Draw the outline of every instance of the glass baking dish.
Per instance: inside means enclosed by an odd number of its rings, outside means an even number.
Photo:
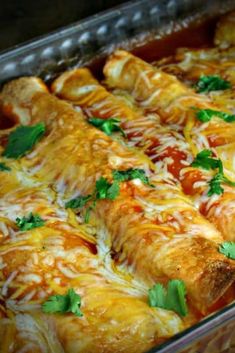
[[[214,17],[231,9],[235,8],[235,1],[231,0],[196,0],[140,0],[130,2],[61,29],[47,35],[0,53],[0,84],[18,76],[27,75],[37,75],[46,80],[50,80],[61,72],[71,67],[80,66],[88,63],[95,58],[101,58],[120,46],[129,50],[137,47],[153,39],[163,37],[168,34],[183,28],[188,24],[197,20]],[[235,303],[234,303],[208,317],[192,327],[173,337],[164,344],[152,349],[149,353],[235,353],[235,337],[233,333],[235,326]]]

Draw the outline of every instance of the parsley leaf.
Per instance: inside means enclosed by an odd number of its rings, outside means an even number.
[[[6,163],[1,163],[0,161],[0,171],[9,171],[12,169],[5,164]]]
[[[203,122],[208,122],[215,116],[229,123],[230,122],[234,122],[235,120],[235,115],[230,114],[223,112],[210,109],[197,109],[196,114],[197,119]]]
[[[70,208],[74,209],[77,208],[81,208],[85,206],[90,199],[91,201],[92,195],[88,195],[86,196],[80,196],[76,198],[69,200],[71,201],[66,202],[65,207],[66,208]]]
[[[124,171],[120,171],[116,170],[112,172],[114,180],[121,182],[135,179],[139,179],[145,184],[150,186],[149,179],[145,174],[145,171],[141,169],[133,169],[131,168]]]
[[[96,127],[100,130],[104,132],[109,136],[114,132],[121,132],[124,137],[125,135],[125,134],[123,130],[120,126],[120,120],[115,118],[105,119],[95,118],[91,118],[87,121],[89,121],[89,123]]]
[[[83,316],[83,315],[80,309],[81,305],[81,298],[73,289],[69,289],[66,295],[54,295],[49,297],[47,301],[42,304],[42,311],[45,313],[64,313],[71,312],[75,315],[79,317]]]
[[[25,155],[27,153],[26,152],[30,151],[37,141],[41,139],[45,132],[45,124],[43,123],[38,123],[38,124],[31,126],[20,126],[15,129],[9,136],[8,142],[5,149],[3,153],[3,156],[16,159],[21,157]]]
[[[212,157],[212,151],[205,149],[200,152],[199,152],[194,160],[191,165],[193,167],[205,169],[207,170],[214,169],[218,168],[218,160],[210,157]]]
[[[25,231],[30,230],[34,228],[40,227],[44,225],[45,224],[45,220],[42,219],[39,215],[35,214],[35,215],[31,212],[28,216],[20,218],[16,218],[16,223],[18,227],[21,231]]]
[[[230,82],[221,78],[220,76],[214,75],[208,76],[201,76],[197,83],[196,83],[195,87],[198,93],[209,92],[211,91],[224,90],[231,88],[232,86]]]
[[[228,241],[226,242],[222,242],[224,243],[220,244],[219,248],[219,252],[223,254],[229,258],[235,260],[235,242],[230,241],[230,242]]]
[[[119,185],[117,181],[115,181],[111,184],[112,183],[109,183],[107,179],[103,177],[99,177],[101,178],[97,180],[96,185],[96,200],[103,199],[109,199],[113,200],[119,195],[120,189]]]
[[[186,316],[188,312],[186,301],[186,290],[184,282],[181,280],[175,280],[177,279],[168,281],[167,291],[160,283],[153,286],[149,291],[149,305],[152,307],[159,307],[165,309],[174,311],[182,316]]]

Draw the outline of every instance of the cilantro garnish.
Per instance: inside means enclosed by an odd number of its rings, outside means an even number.
[[[150,185],[149,178],[145,175],[145,171],[141,169],[133,169],[131,168],[124,171],[120,171],[116,170],[112,172],[114,180],[121,182],[136,179],[140,179],[144,184],[149,185]]]
[[[149,290],[149,305],[152,307],[157,307],[165,309],[174,311],[182,316],[186,316],[188,312],[186,300],[185,295],[186,297],[186,290],[184,282],[182,280],[178,280],[170,280],[168,283],[167,289],[164,288],[163,285],[158,283]]]
[[[223,186],[222,188],[221,184],[223,181],[223,175],[220,174],[222,173],[218,173],[208,182],[210,189],[209,187],[208,196],[212,196],[214,194],[221,195],[224,191]]]
[[[85,196],[80,196],[69,201],[65,204],[66,209],[67,208],[81,208],[85,206],[91,201],[92,201],[91,205],[87,208],[85,215],[85,222],[86,224],[89,220],[89,215],[91,210],[96,206],[96,202],[99,200],[104,199],[108,199],[113,200],[119,195],[120,189],[119,185],[117,181],[112,182],[114,183],[109,183],[107,179],[103,177],[100,177],[96,182],[95,190],[92,194]]]
[[[212,151],[206,149],[197,154],[197,155],[191,165],[193,167],[200,168],[208,170],[213,170],[218,169],[218,171],[210,181],[208,182],[209,186],[208,196],[212,196],[214,194],[221,195],[224,191],[223,186],[222,188],[221,183],[224,183],[231,186],[235,186],[235,182],[230,181],[224,174],[222,161],[220,159],[212,158]]]
[[[81,208],[85,206],[90,199],[91,201],[92,195],[88,195],[86,196],[80,196],[70,200],[71,201],[69,201],[65,203],[65,208],[73,208],[71,209]]]
[[[70,312],[79,317],[83,316],[83,315],[80,309],[81,305],[81,298],[73,289],[69,289],[66,295],[54,295],[49,297],[47,301],[42,304],[42,311],[45,313],[66,313]]]
[[[213,91],[230,89],[232,86],[230,82],[221,78],[220,76],[214,75],[208,76],[201,76],[197,83],[195,85],[196,91],[199,93],[208,92]]]
[[[21,231],[25,231],[30,230],[34,228],[40,227],[44,225],[45,224],[45,220],[44,220],[38,215],[31,212],[28,216],[20,218],[16,218],[16,224]]]
[[[191,165],[191,166],[199,168],[202,168],[207,170],[214,169],[218,168],[218,160],[210,157],[212,157],[212,151],[210,150],[204,149],[204,150],[197,154],[196,158],[194,160]]]
[[[231,186],[235,186],[235,182],[230,181],[224,174],[222,169],[222,171],[219,171],[209,182],[209,184],[210,188],[208,192],[208,196],[212,196],[214,194],[221,195],[224,191],[223,186],[222,188],[221,183],[227,184],[227,185]]]
[[[12,169],[5,164],[6,163],[1,163],[0,161],[0,171],[9,171]]]
[[[87,121],[89,121],[89,123],[96,127],[100,130],[104,132],[109,136],[114,132],[121,132],[122,135],[125,136],[125,134],[123,130],[120,126],[120,120],[116,118],[105,119],[95,118],[91,118]]]
[[[103,199],[107,199],[114,200],[118,195],[120,191],[120,189],[119,185],[117,181],[112,182],[114,183],[109,183],[107,179],[103,177],[99,177],[101,178],[96,182],[96,187],[95,194],[96,200]]]
[[[219,252],[223,254],[227,257],[231,259],[235,260],[235,242],[230,241],[230,242],[228,241],[226,242],[222,242],[224,243],[220,244],[219,248]]]
[[[100,177],[96,182],[95,189],[93,193],[86,196],[80,196],[76,198],[72,199],[65,204],[65,208],[73,208],[71,209],[81,208],[88,205],[90,202],[90,206],[86,210],[84,218],[86,224],[89,220],[90,211],[95,207],[98,200],[106,199],[113,200],[118,196],[120,192],[120,188],[119,183],[121,182],[138,178],[145,184],[152,186],[149,182],[149,178],[145,175],[145,171],[141,169],[131,169],[131,168],[125,171],[119,171],[115,170],[112,172],[113,176],[113,181],[111,184],[105,177]]]
[[[31,126],[20,126],[15,129],[9,136],[8,142],[5,149],[3,153],[3,156],[16,159],[21,157],[25,155],[27,153],[26,152],[30,151],[37,142],[41,139],[45,132],[45,124],[43,123],[38,123],[38,124]]]
[[[215,116],[229,123],[235,121],[235,115],[234,115],[219,111],[210,109],[196,109],[196,118],[202,122],[208,122]]]

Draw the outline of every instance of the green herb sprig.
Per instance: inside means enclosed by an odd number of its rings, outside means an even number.
[[[211,109],[198,109],[193,107],[196,111],[196,118],[202,122],[209,122],[213,117],[217,117],[223,120],[228,123],[234,122],[235,120],[235,115],[230,114],[223,112]]]
[[[195,85],[196,91],[199,93],[207,93],[213,91],[223,90],[230,89],[232,86],[230,82],[221,78],[220,76],[216,75],[209,75],[207,76],[201,76],[200,78]]]
[[[220,244],[219,248],[219,252],[223,254],[227,257],[231,259],[235,260],[235,242],[229,241],[227,241]]]
[[[4,163],[0,162],[0,171],[11,171],[11,168],[9,167]]]
[[[223,183],[231,186],[235,186],[235,182],[230,181],[224,174],[223,165],[221,160],[212,157],[213,155],[212,151],[206,149],[197,154],[197,155],[191,165],[193,167],[200,168],[208,170],[213,170],[218,169],[217,173],[216,173],[212,179],[208,182],[209,186],[208,196],[212,196],[214,194],[221,195],[224,191],[223,187],[220,185]]]
[[[41,139],[45,132],[45,124],[43,123],[38,123],[38,124],[31,126],[20,126],[16,128],[13,132],[11,132],[8,138],[8,142],[4,151],[2,155],[8,158],[12,158],[17,159],[22,157],[23,156],[32,149],[35,144]]]
[[[167,289],[164,288],[162,284],[158,283],[153,286],[149,291],[148,299],[150,307],[157,307],[165,309],[174,311],[182,316],[186,316],[188,312],[186,300],[186,288],[184,282],[181,280],[174,279],[169,281],[168,284]]]
[[[83,314],[80,309],[81,305],[81,298],[73,289],[69,289],[66,295],[56,295],[50,296],[47,300],[47,301],[42,304],[42,311],[45,313],[62,313],[60,314],[67,313],[72,313],[76,316],[82,318]]]
[[[69,208],[74,209],[81,208],[85,206],[90,202],[92,204],[86,209],[85,216],[85,223],[89,222],[89,218],[90,212],[96,205],[97,200],[106,199],[114,200],[119,194],[120,190],[120,189],[119,185],[117,181],[112,182],[114,183],[109,183],[107,179],[103,177],[100,177],[96,182],[95,190],[94,190],[93,194],[90,194],[86,196],[79,196],[73,199],[72,199],[65,204],[65,208]]]
[[[89,220],[90,211],[95,207],[98,200],[106,199],[113,200],[119,195],[120,191],[120,182],[128,181],[135,179],[140,179],[145,185],[154,186],[149,183],[149,178],[145,175],[145,171],[141,169],[133,169],[131,168],[125,171],[120,171],[114,170],[112,173],[113,177],[113,181],[111,184],[105,177],[100,177],[96,182],[95,189],[93,193],[86,196],[79,196],[73,199],[72,199],[65,203],[65,208],[69,208],[74,209],[81,208],[90,204],[85,213],[84,219],[87,224]]]
[[[109,136],[113,134],[115,132],[120,132],[125,138],[125,134],[123,130],[120,126],[120,120],[116,118],[104,119],[97,118],[93,117],[88,120],[89,123],[96,127],[100,130],[104,132],[105,134]]]
[[[45,220],[42,219],[38,214],[34,214],[31,212],[28,216],[20,218],[17,217],[16,220],[16,224],[18,228],[22,231],[26,231],[30,230],[34,228],[41,227],[45,224]]]
[[[142,169],[136,169],[130,168],[124,171],[118,171],[116,170],[112,172],[114,180],[118,181],[119,182],[127,181],[137,179],[141,180],[142,183],[147,185],[152,186],[149,181],[149,178],[145,175],[145,171]]]

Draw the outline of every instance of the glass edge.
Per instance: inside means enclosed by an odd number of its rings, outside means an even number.
[[[79,30],[85,29],[96,24],[101,23],[101,18],[103,22],[104,21],[115,17],[128,10],[133,10],[136,8],[157,3],[158,6],[164,6],[167,10],[167,4],[166,0],[146,0],[137,0],[131,1],[131,0],[119,5],[114,6],[108,9],[74,22],[68,25],[60,27],[48,33],[35,37],[31,39],[5,49],[0,51],[0,60],[7,59],[8,56],[20,54],[24,51],[33,49],[35,47],[39,47],[47,42],[49,44],[54,41],[62,37],[70,35]],[[220,2],[223,6],[232,4],[233,0],[224,0],[223,3],[219,0],[212,1],[217,7]],[[198,12],[204,8],[205,9],[207,4],[211,5],[209,0],[199,3],[197,10]],[[194,3],[191,1],[184,0],[184,4],[190,3]],[[194,14],[189,12],[188,16]],[[176,3],[181,1],[176,1]],[[170,2],[169,0],[168,6]]]
[[[56,29],[47,33],[37,36],[33,38],[10,47],[0,51],[0,60],[4,59],[9,55],[16,54],[16,52],[32,49],[32,47],[43,45],[46,40],[49,43],[56,40],[61,37],[71,34],[75,32],[79,29],[86,28],[97,23],[101,22],[101,17],[103,22],[104,21],[113,17],[118,16],[119,13],[129,9],[146,3],[150,3],[154,0],[137,0],[131,1],[131,0],[119,5],[114,6],[108,9],[89,16],[77,21],[72,22],[71,24],[59,27]],[[158,0],[159,4],[164,2],[166,0]]]
[[[101,22],[106,20],[118,16],[122,12],[128,9],[134,9],[136,7],[143,5],[147,3],[151,4],[154,0],[136,0],[126,2],[120,5],[115,6],[110,9],[106,10],[72,23],[66,26],[58,28],[55,30],[21,43],[12,47],[10,47],[0,52],[0,60],[6,60],[8,57],[15,56],[27,50],[31,50],[36,47],[39,47],[45,44],[45,42],[50,43],[64,36],[71,35],[75,32],[89,27]],[[177,353],[180,344],[180,349],[184,349],[188,347],[189,343],[195,343],[199,337],[205,336],[208,332],[220,327],[232,320],[235,319],[235,303],[232,304],[213,314],[187,329],[167,340],[166,342],[151,349],[146,353]],[[158,4],[165,4],[165,0],[158,0]],[[233,1],[223,1],[229,5]]]
[[[154,347],[146,353],[177,353],[181,350],[188,348],[190,344],[196,343],[199,337],[201,338],[205,336],[210,332],[212,332],[218,328],[223,327],[225,324],[230,322],[235,319],[235,301],[229,305],[205,318],[201,321],[188,328],[169,339],[165,342],[158,346]]]

